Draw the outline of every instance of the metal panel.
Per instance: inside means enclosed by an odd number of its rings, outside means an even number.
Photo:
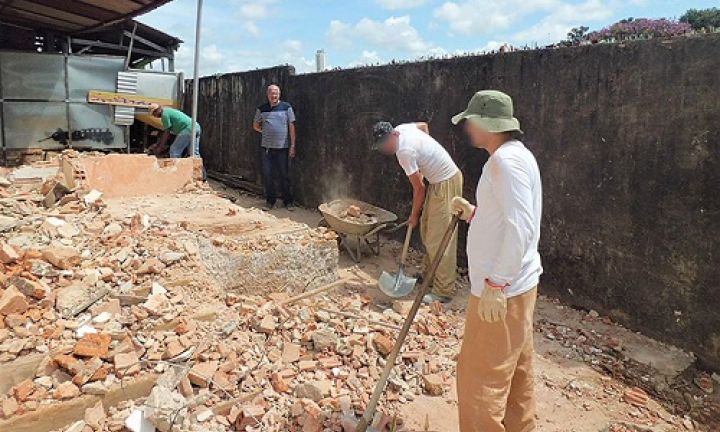
[[[71,131],[73,131],[73,140],[72,144],[74,148],[94,148],[98,149],[121,148],[125,148],[124,137],[124,132],[122,127],[116,125],[112,123],[111,107],[106,105],[98,105],[79,103],[69,103]]]
[[[29,148],[53,148],[64,147],[61,143],[53,139],[47,139],[59,130],[67,132],[68,128],[66,112],[66,104],[62,102],[4,102],[3,107],[6,148],[10,149]]]
[[[1,52],[0,57],[0,72],[3,85],[2,99],[20,99],[64,101],[66,97],[65,88],[65,78],[64,55],[27,53]]]
[[[134,72],[118,72],[117,77],[117,93],[136,94],[137,92],[137,87],[138,75]],[[114,106],[114,123],[118,125],[130,125],[134,124],[135,108],[133,107]]]
[[[169,99],[177,101],[178,97],[178,89],[179,81],[178,74],[174,73],[166,73],[143,71],[137,70],[138,79],[137,84],[137,94],[150,97]]]
[[[114,92],[116,88],[117,73],[124,69],[124,58],[120,57],[102,56],[68,56],[68,73],[69,99],[74,102],[83,102],[87,100],[87,93],[91,90],[109,91]]]

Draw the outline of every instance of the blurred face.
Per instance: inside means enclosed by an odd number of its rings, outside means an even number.
[[[391,135],[386,139],[382,146],[377,149],[384,155],[393,155],[397,152],[399,143],[399,132],[393,131]]]
[[[278,86],[272,85],[268,87],[267,92],[267,98],[271,105],[274,105],[278,103],[280,99],[280,93],[281,95],[280,89]]]
[[[466,120],[464,123],[464,129],[469,138],[471,143],[474,147],[486,149],[489,142],[493,134],[481,128],[481,127],[470,121]]]
[[[162,107],[160,107],[152,112],[152,115],[157,118],[161,118],[162,117],[162,113],[163,111]]]

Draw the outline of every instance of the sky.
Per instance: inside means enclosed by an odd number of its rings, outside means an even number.
[[[717,1],[699,0],[362,0],[204,0],[201,32],[200,75],[242,71],[287,64],[295,66],[297,73],[315,72],[315,52],[323,48],[327,54],[327,66],[345,68],[369,64],[386,63],[392,60],[412,60],[426,57],[490,51],[505,43],[516,46],[546,45],[564,39],[569,29],[582,25],[599,29],[626,17],[661,18],[678,18],[688,9],[718,6]],[[195,24],[197,0],[175,0],[139,18],[140,21],[184,40],[176,55],[176,68],[192,76]]]

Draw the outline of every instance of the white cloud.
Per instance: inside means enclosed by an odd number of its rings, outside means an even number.
[[[375,0],[380,6],[386,9],[392,10],[403,9],[415,8],[427,3],[427,0]]]
[[[314,57],[312,56],[309,58],[304,55],[304,48],[303,43],[299,40],[290,39],[292,40],[287,40],[282,43],[283,50],[280,54],[279,59],[279,63],[286,63],[292,65],[296,68],[296,72],[301,73],[311,72],[314,71],[316,66]]]
[[[238,15],[242,21],[241,26],[247,33],[255,37],[259,37],[260,33],[258,22],[268,18],[272,15],[274,5],[278,0],[264,0],[260,1],[242,0],[236,0],[236,2],[240,1],[240,5]]]
[[[373,51],[363,50],[362,55],[358,59],[351,62],[350,65],[351,67],[371,65],[380,64],[384,63],[384,60],[378,55],[377,51]]]
[[[435,18],[447,23],[451,33],[469,35],[490,33],[509,30],[523,18],[537,14],[545,15],[537,26],[537,30],[541,30],[543,26],[550,26],[549,33],[556,34],[558,28],[563,27],[567,24],[578,25],[582,22],[589,22],[599,15],[608,16],[618,0],[587,0],[579,4],[574,3],[567,0],[460,0],[458,1],[448,1],[436,8],[433,14]]]
[[[227,53],[214,44],[202,46],[200,51],[199,74],[201,76],[214,73],[223,68],[226,62],[229,57]],[[194,54],[194,46],[186,44],[182,44],[179,48],[175,56],[175,64],[176,70],[184,72],[188,78],[193,76],[194,70],[193,56]]]
[[[240,15],[244,18],[255,20],[261,19],[267,17],[269,13],[268,7],[269,6],[265,3],[256,2],[258,3],[248,3],[241,5],[240,10]]]
[[[370,48],[395,51],[415,56],[426,55],[435,47],[424,39],[412,25],[408,16],[393,17],[378,21],[367,18],[363,18],[354,25],[335,20],[331,22],[328,34],[330,42],[337,47],[346,48],[352,45],[353,41],[357,41]]]
[[[260,30],[256,23],[253,21],[246,21],[243,25],[243,27],[247,33],[251,34],[253,36],[258,37],[260,34]]]
[[[579,4],[572,4],[566,3],[559,6],[551,13],[534,25],[527,29],[518,32],[513,35],[513,40],[526,43],[530,42],[547,43],[553,43],[565,39],[569,30],[581,24],[587,24],[608,19],[612,14],[612,8],[607,4],[600,0],[587,0]]]
[[[337,20],[333,20],[330,22],[329,29],[327,35],[329,39],[333,46],[340,48],[346,48],[352,46],[352,27],[348,24]]]

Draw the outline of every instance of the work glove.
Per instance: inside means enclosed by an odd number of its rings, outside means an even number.
[[[452,199],[451,203],[451,207],[454,214],[458,214],[461,220],[469,222],[472,217],[475,210],[475,207],[470,204],[467,200],[461,197],[457,196]]]
[[[507,299],[502,289],[501,288],[490,286],[486,280],[483,291],[479,299],[478,308],[478,314],[481,320],[490,323],[504,320],[507,312]]]

